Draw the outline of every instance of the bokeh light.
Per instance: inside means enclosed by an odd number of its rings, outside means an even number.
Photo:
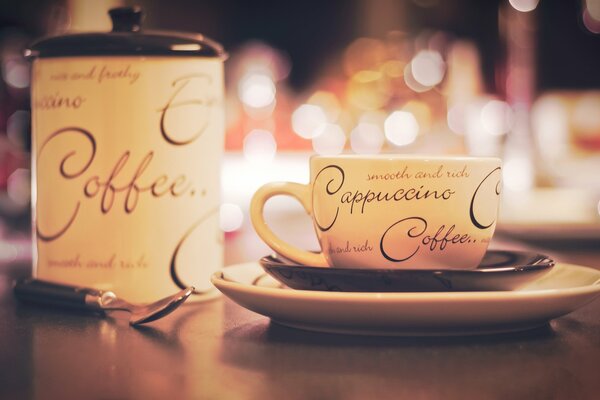
[[[539,2],[539,0],[509,0],[509,2],[514,9],[521,12],[529,12],[535,10]]]
[[[459,135],[465,135],[467,127],[466,126],[466,122],[467,106],[460,104],[452,105],[447,112],[447,124],[451,131]]]
[[[514,121],[514,116],[512,108],[504,101],[496,100],[491,100],[483,105],[480,114],[481,123],[485,131],[491,135],[498,136],[505,134],[512,128]]]
[[[331,122],[336,122],[339,117],[341,112],[341,108],[340,103],[338,99],[333,93],[326,91],[316,91],[308,100],[307,103],[321,108],[321,109],[325,114],[327,120]]]
[[[346,136],[343,130],[339,125],[328,123],[320,126],[317,130],[316,134],[312,140],[313,150],[320,155],[336,155],[341,153],[344,149],[346,141]]]
[[[431,87],[440,83],[444,77],[445,69],[445,64],[439,52],[431,50],[420,50],[411,61],[411,71],[414,78],[418,83],[425,87]]]
[[[236,204],[229,203],[225,203],[220,206],[220,227],[222,231],[227,232],[232,232],[240,229],[243,223],[244,217],[241,207]]]
[[[19,252],[16,246],[10,243],[4,241],[0,241],[0,262],[9,262],[14,260],[18,258]]]
[[[30,173],[28,169],[18,168],[8,177],[6,191],[11,200],[16,204],[22,206],[29,204],[31,183],[30,180]]]
[[[358,154],[376,154],[380,152],[384,142],[384,134],[378,125],[371,123],[361,122],[351,131],[350,138],[350,144],[353,151]]]
[[[398,60],[389,60],[384,63],[381,68],[381,71],[387,76],[394,79],[402,77],[404,73],[405,63]]]
[[[432,114],[432,110],[429,104],[423,101],[417,100],[410,100],[402,107],[402,111],[406,111],[410,113],[414,116],[417,121],[419,128],[419,134],[424,134],[430,131],[433,121]]]
[[[379,71],[373,70],[363,70],[354,74],[348,83],[346,93],[348,101],[354,106],[363,110],[375,110],[384,106],[387,102],[391,94],[389,86],[386,85],[383,74]]]
[[[419,125],[414,115],[407,111],[393,111],[385,121],[384,126],[385,137],[394,145],[401,146],[409,145],[415,141],[419,132]]]
[[[255,40],[251,40],[240,47],[231,53],[231,57],[228,61],[228,66],[229,76],[237,81],[246,74],[251,73],[265,74],[273,79],[273,81],[278,82],[287,78],[291,70],[291,61],[287,53],[281,49],[277,49],[265,42]]]
[[[6,83],[10,86],[14,88],[19,89],[28,88],[30,81],[30,75],[29,66],[27,62],[20,60],[16,60],[8,59],[3,64],[3,77]]]
[[[6,124],[6,133],[9,140],[14,144],[18,146],[23,147],[25,138],[28,133],[29,124],[30,118],[30,112],[23,110],[18,110],[11,114],[8,118]]]
[[[265,74],[256,73],[252,73],[245,76],[240,80],[238,88],[238,94],[240,99],[246,106],[254,108],[265,108],[270,106],[275,102],[276,89],[275,85],[271,77]]]
[[[501,137],[512,128],[514,119],[512,109],[505,103],[491,96],[486,95],[474,98],[469,102],[464,104],[463,114],[457,116],[457,119],[463,118],[459,123],[464,122],[465,144],[470,154],[476,156],[499,156],[504,138]]]
[[[367,123],[374,124],[383,129],[384,122],[388,116],[384,111],[380,110],[375,110],[373,111],[369,111],[365,112],[361,115],[359,119],[359,123]]]
[[[413,74],[411,65],[410,63],[405,66],[404,73],[404,79],[405,83],[409,88],[415,92],[420,93],[425,92],[431,89],[431,87],[423,85],[417,81]]]
[[[600,94],[596,92],[583,95],[576,101],[573,108],[572,121],[573,127],[582,138],[588,138],[592,139],[596,137],[600,131]]]
[[[595,20],[596,21],[600,22],[600,0],[586,0],[585,3],[585,8],[587,11],[590,18]]]
[[[524,191],[529,189],[533,186],[534,180],[533,167],[531,161],[525,157],[519,157],[515,156],[504,160],[502,169],[503,173],[503,186],[510,190],[517,191]]]
[[[556,158],[561,157],[567,153],[569,149],[569,122],[568,111],[565,104],[561,100],[559,96],[545,95],[540,98],[534,103],[531,114],[532,120],[532,126],[540,144],[544,150],[541,156],[549,158]]]
[[[596,34],[600,33],[600,20],[596,19],[595,18],[591,16],[589,9],[585,9],[583,12],[582,19],[583,24],[588,31],[592,33]]]
[[[254,129],[248,133],[244,139],[243,148],[243,153],[246,160],[252,163],[259,164],[268,164],[274,159],[277,149],[277,144],[272,133],[263,129]]]
[[[310,139],[316,136],[320,132],[319,130],[323,125],[327,123],[327,118],[325,113],[321,107],[309,104],[303,104],[294,111],[292,115],[292,128],[301,138]]]
[[[387,54],[384,43],[380,40],[372,38],[358,38],[350,44],[350,46],[345,50],[343,63],[345,72],[349,77],[360,71],[367,70],[374,70],[385,61]]]

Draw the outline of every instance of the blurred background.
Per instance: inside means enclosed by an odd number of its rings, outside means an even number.
[[[0,259],[10,259],[29,253],[30,201],[30,65],[21,55],[28,44],[39,37],[82,31],[110,31],[111,25],[106,10],[115,6],[140,5],[145,13],[144,29],[199,32],[223,44],[229,53],[226,67],[226,155],[223,166],[222,228],[230,238],[251,230],[247,212],[250,195],[263,183],[275,180],[308,181],[307,159],[311,154],[382,153],[470,154],[500,156],[504,161],[504,199],[498,232],[523,238],[600,240],[600,0],[354,0],[306,1],[226,0],[212,1],[22,0],[17,2],[2,0],[0,4],[0,235]],[[270,211],[273,219],[285,214],[286,230],[281,236],[295,236],[294,230],[310,230],[310,223],[298,204],[276,198]]]

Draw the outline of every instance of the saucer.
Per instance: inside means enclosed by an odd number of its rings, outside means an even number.
[[[518,252],[499,250],[489,250],[478,267],[470,270],[428,269],[359,269],[314,267],[296,264],[290,261],[272,256],[263,257],[259,262],[266,272],[277,280],[294,289],[351,292],[413,292],[514,290],[546,273],[554,266],[554,262],[545,255],[528,252]]]
[[[227,267],[213,274],[211,281],[216,287],[228,297],[245,308],[271,318],[274,322],[291,327],[314,331],[350,334],[377,335],[460,335],[498,333],[531,329],[542,326],[552,319],[569,313],[591,301],[600,294],[600,272],[592,268],[559,263],[548,273],[515,291],[407,293],[353,293],[295,290],[286,288],[265,273],[256,261]]]

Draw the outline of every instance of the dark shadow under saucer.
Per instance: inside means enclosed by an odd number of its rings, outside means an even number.
[[[296,264],[288,260],[272,256],[263,257],[259,262],[265,271],[275,279],[293,289],[325,291],[360,292],[429,292],[452,291],[503,291],[514,290],[530,282],[551,270],[554,265],[554,261],[542,254],[501,250],[489,250],[478,267],[472,270],[444,269],[424,270],[380,269],[354,269],[314,267]]]

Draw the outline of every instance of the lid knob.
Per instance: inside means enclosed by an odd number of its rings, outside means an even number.
[[[140,31],[143,14],[141,9],[138,5],[133,7],[123,7],[113,8],[109,10],[109,14],[112,20],[113,27],[112,32],[136,32]]]

